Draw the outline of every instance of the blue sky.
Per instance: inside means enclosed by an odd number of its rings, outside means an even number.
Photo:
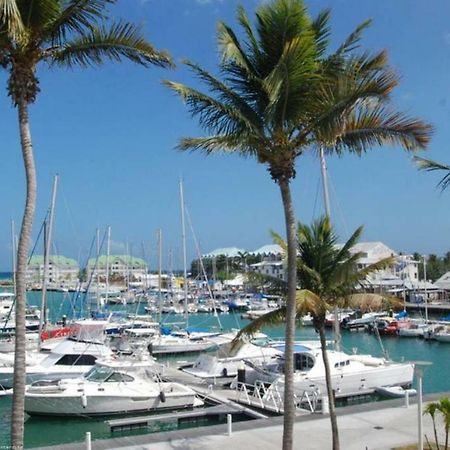
[[[190,84],[197,83],[180,64],[176,70],[146,69],[125,63],[120,65],[107,64],[99,69],[65,71],[40,68],[41,92],[35,105],[31,107],[31,123],[38,177],[38,199],[34,238],[49,205],[53,175],[59,172],[61,180],[58,196],[54,236],[58,253],[77,258],[85,258],[96,227],[112,226],[113,252],[122,253],[128,240],[133,255],[142,256],[142,241],[155,269],[156,230],[162,227],[165,265],[171,248],[174,255],[174,267],[181,267],[181,240],[178,178],[183,176],[186,202],[201,249],[206,252],[218,247],[236,246],[251,250],[270,242],[269,230],[285,231],[279,192],[264,168],[252,161],[233,156],[206,157],[200,154],[182,154],[173,149],[180,137],[202,133],[181,101],[160,84],[160,80],[166,78]],[[332,8],[333,44],[337,45],[359,23],[368,18],[373,18],[373,25],[366,33],[362,44],[369,50],[388,49],[391,63],[403,77],[394,97],[398,108],[432,123],[436,129],[427,157],[449,163],[450,120],[450,4],[444,0],[429,2],[405,0],[336,0],[332,2],[312,0],[306,3],[313,15],[326,6]],[[408,155],[397,148],[376,148],[361,159],[351,156],[329,159],[333,218],[343,239],[360,224],[365,224],[364,240],[381,240],[398,251],[442,254],[450,248],[450,192],[442,194],[435,188],[439,175],[418,172]],[[112,15],[134,21],[142,26],[148,39],[158,48],[170,51],[176,63],[186,56],[214,72],[217,66],[216,25],[221,18],[235,27],[234,15],[238,2],[234,0],[121,0],[111,11]],[[20,152],[16,112],[6,94],[6,77],[3,72],[0,76],[3,93],[1,97],[2,168],[1,185],[2,195],[0,223],[0,269],[8,271],[11,265],[10,220],[20,223],[24,199],[25,182]],[[312,153],[298,160],[298,177],[291,183],[298,220],[309,222],[323,210],[319,186],[319,165]],[[188,259],[196,256],[193,241],[188,231]],[[260,1],[243,0],[250,15]]]

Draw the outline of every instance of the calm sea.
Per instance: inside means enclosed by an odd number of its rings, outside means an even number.
[[[430,361],[434,364],[425,370],[424,384],[424,392],[428,393],[450,391],[450,345],[436,342],[416,339],[382,338],[383,346],[393,360]],[[33,418],[27,420],[25,428],[25,440],[27,448],[54,444],[82,441],[86,431],[91,431],[93,439],[111,437],[108,426],[104,423],[105,418],[88,419],[84,418],[69,419],[55,418]],[[70,317],[86,310],[87,300],[82,296],[76,296],[70,293],[49,292],[49,307],[51,319],[55,320],[64,314]],[[345,351],[350,353],[355,349],[360,353],[382,356],[382,351],[380,345],[375,336],[364,333],[352,333],[344,331],[342,337],[342,346]],[[5,444],[9,441],[10,411],[11,400],[7,397],[0,397],[0,443]],[[239,328],[248,322],[241,319],[239,315],[223,314],[219,316],[224,329]],[[189,316],[190,325],[199,326],[218,326],[217,320],[213,316],[199,314]],[[317,339],[317,335],[312,328],[302,327],[297,330],[297,338],[306,340]],[[283,329],[280,327],[262,330],[274,338],[283,338]],[[28,292],[28,300],[31,305],[40,305],[40,292]],[[130,305],[129,310],[135,312],[144,313],[143,306]],[[169,322],[182,322],[183,318],[179,316],[170,316],[165,318]],[[179,360],[187,359],[179,356]]]

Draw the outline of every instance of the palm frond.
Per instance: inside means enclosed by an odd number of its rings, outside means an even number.
[[[403,305],[399,299],[395,297],[377,294],[367,293],[360,293],[356,294],[353,294],[347,297],[347,306],[361,310],[362,312],[377,311],[381,311],[392,308],[393,309],[400,309]]]
[[[312,22],[311,26],[314,33],[315,37],[316,46],[318,55],[320,56],[324,55],[329,45],[330,40],[331,30],[329,23],[331,18],[331,9],[326,9],[321,11]]]
[[[232,61],[237,64],[249,73],[254,73],[254,68],[252,62],[246,54],[233,30],[223,22],[219,22],[218,29],[218,42],[220,51],[224,62]]]
[[[237,343],[241,340],[244,335],[248,336],[254,334],[264,327],[276,326],[284,322],[286,315],[286,307],[281,307],[281,308],[271,311],[253,320],[247,325],[241,329],[233,340],[233,343]]]
[[[412,151],[426,148],[431,138],[433,130],[432,126],[418,119],[409,117],[398,112],[390,112],[385,107],[377,105],[375,108],[363,108],[356,113],[351,115],[344,125],[341,136],[336,140],[335,150],[337,154],[342,154],[344,149],[356,154],[360,155],[375,145],[381,146],[386,144],[402,146],[405,150]]]
[[[343,56],[349,53],[358,48],[362,35],[363,31],[371,25],[372,21],[371,19],[368,19],[359,24],[337,49],[334,56]]]
[[[58,18],[50,23],[46,31],[52,46],[61,46],[68,38],[71,33],[82,35],[87,31],[90,31],[103,20],[107,17],[105,11],[106,6],[115,2],[115,0],[70,0],[64,4],[64,7],[60,13]]]
[[[443,192],[450,184],[450,166],[445,164],[440,163],[427,159],[414,156],[413,159],[420,171],[421,170],[430,172],[435,171],[444,171],[448,173],[439,181],[438,186]]]
[[[225,102],[219,100],[185,85],[167,80],[162,80],[164,84],[183,98],[187,104],[192,115],[199,117],[199,121],[204,128],[219,135],[232,134],[243,132],[254,132],[259,135],[259,130],[251,120],[239,110]]]
[[[281,235],[276,232],[272,230],[270,230],[270,234],[273,242],[279,246],[282,250],[285,255],[287,255],[287,243],[281,236]]]
[[[56,49],[52,55],[52,61],[56,64],[71,67],[78,65],[83,67],[100,65],[107,59],[115,61],[119,61],[124,58],[146,67],[153,65],[161,67],[168,67],[172,66],[171,59],[168,53],[158,51],[150,44],[149,44],[137,27],[127,22],[120,22],[116,24],[112,24],[109,28],[104,27],[96,28],[81,36],[68,41],[60,48]]]
[[[205,70],[198,65],[186,59],[183,63],[188,66],[195,73],[197,77],[209,86],[210,90],[216,94],[221,102],[232,106],[240,112],[244,116],[247,118],[248,122],[252,124],[252,130],[255,131],[261,130],[261,137],[263,125],[259,117],[250,105],[245,100],[243,97]]]
[[[0,0],[0,18],[1,28],[6,32],[8,36],[15,40],[19,39],[24,31],[24,26],[20,12],[17,0]]]
[[[244,157],[249,157],[254,155],[254,147],[250,141],[246,144],[242,136],[238,134],[234,135],[229,133],[222,135],[216,135],[204,137],[187,137],[180,139],[177,149],[184,151],[204,151],[207,155],[220,152],[227,153],[233,153],[235,152]]]
[[[252,53],[255,58],[258,58],[260,55],[260,50],[258,44],[257,38],[255,36],[249,19],[243,6],[239,5],[237,9],[237,18],[239,23],[243,29],[245,33],[248,40],[247,45],[249,49]]]

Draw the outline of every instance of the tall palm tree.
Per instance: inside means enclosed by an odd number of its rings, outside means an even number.
[[[349,252],[359,240],[362,233],[362,227],[358,228],[342,247],[337,246],[338,239],[330,224],[329,218],[325,217],[314,223],[311,227],[299,223],[297,232],[298,250],[298,257],[297,266],[299,283],[302,289],[297,291],[296,300],[297,315],[301,316],[307,313],[311,314],[315,328],[319,334],[324,365],[332,431],[333,450],[339,449],[339,436],[332,384],[326,344],[325,329],[325,319],[327,313],[337,307],[343,307],[360,300],[356,298],[362,294],[354,294],[356,286],[363,281],[372,273],[384,268],[393,262],[392,258],[384,259],[357,271],[357,261],[364,255],[359,252]],[[243,334],[253,334],[262,327],[282,322],[286,316],[288,310],[284,307],[267,314],[257,319],[243,329],[239,334],[237,340]],[[274,235],[276,242],[284,248],[285,244],[279,236]],[[379,297],[373,294],[366,294],[365,297]]]
[[[170,66],[170,58],[168,54],[156,50],[133,24],[122,21],[115,23],[107,20],[106,7],[115,0],[2,0],[0,6],[0,63],[9,75],[7,89],[13,104],[18,111],[20,138],[26,176],[26,201],[18,246],[16,279],[17,287],[15,359],[14,366],[14,390],[12,406],[11,445],[16,449],[23,448],[25,369],[25,315],[26,293],[25,279],[28,249],[34,215],[36,196],[36,175],[29,122],[28,108],[35,100],[40,90],[37,70],[40,65],[70,68],[76,66],[86,67],[99,65],[108,59],[114,61],[126,59],[146,67],[152,65],[164,67]]]
[[[450,184],[450,166],[445,164],[436,162],[432,160],[421,158],[417,156],[413,158],[417,165],[420,170],[432,172],[430,171],[442,171],[446,172],[445,176],[440,180],[437,186],[443,191],[447,189]]]
[[[285,450],[292,448],[295,410],[293,399],[293,348],[295,328],[296,266],[296,229],[290,183],[296,174],[295,165],[297,158],[314,145],[321,145],[340,154],[348,150],[361,154],[375,144],[394,143],[409,149],[424,148],[429,140],[430,127],[417,120],[408,118],[385,107],[398,78],[388,69],[385,51],[372,56],[366,54],[354,55],[362,32],[369,23],[364,21],[333,53],[329,53],[329,11],[323,11],[314,19],[310,18],[302,0],[273,0],[259,6],[256,11],[254,27],[242,6],[237,9],[237,18],[242,30],[243,40],[227,24],[220,22],[218,28],[218,41],[221,57],[217,77],[190,61],[184,62],[207,87],[206,93],[173,81],[165,81],[166,85],[184,99],[193,115],[197,117],[208,136],[183,138],[178,147],[182,150],[200,150],[208,154],[222,152],[255,158],[258,163],[265,165],[272,179],[280,189],[286,226],[288,285],[286,328],[285,406],[283,444]]]

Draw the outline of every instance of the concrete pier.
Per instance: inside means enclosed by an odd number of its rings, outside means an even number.
[[[261,450],[277,450],[281,448],[283,417],[276,417],[267,419],[253,420],[245,422],[233,423],[233,432],[229,436],[227,424],[169,432],[92,441],[92,450],[120,449],[129,450],[202,450],[206,449],[223,450],[247,450],[251,448]],[[417,442],[417,399],[412,400],[409,408],[405,407],[405,399],[397,399],[338,408],[338,420],[341,448],[348,450],[386,450]],[[294,435],[294,448],[308,450],[326,450],[331,448],[331,435],[329,417],[317,414],[313,414],[298,417],[295,424]],[[47,447],[46,450],[85,450],[85,443]],[[433,442],[433,429],[431,419],[424,415],[424,434]],[[449,393],[425,396],[424,401],[434,401]],[[437,426],[440,438],[443,442],[443,425],[439,419]]]

